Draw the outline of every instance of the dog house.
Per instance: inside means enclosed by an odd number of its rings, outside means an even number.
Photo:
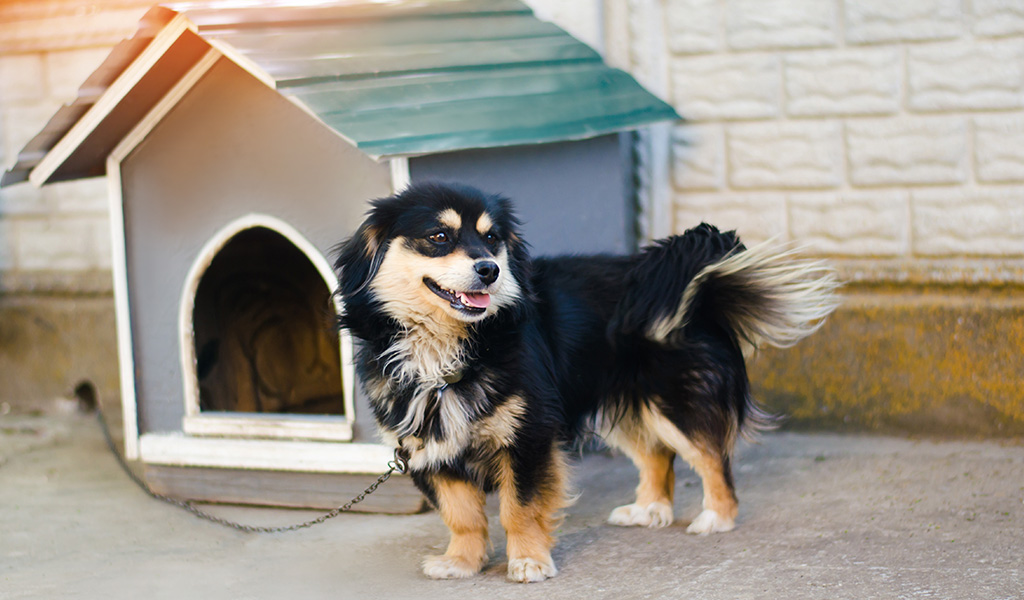
[[[527,237],[537,252],[629,251],[635,243],[633,137],[627,131],[678,116],[624,73],[607,67],[597,53],[513,0],[346,2],[217,3],[154,7],[141,22],[137,35],[119,45],[22,153],[1,184],[29,181],[37,185],[105,174],[109,183],[125,453],[142,464],[145,480],[161,493],[191,499],[298,506],[334,506],[352,496],[385,469],[392,451],[377,443],[372,417],[352,372],[353,341],[335,327],[340,307],[330,257],[332,248],[356,229],[371,198],[384,197],[419,179],[459,180],[515,198]],[[363,509],[417,511],[422,499],[407,480],[369,498]]]

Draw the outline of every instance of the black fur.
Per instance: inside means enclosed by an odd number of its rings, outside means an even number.
[[[431,395],[420,427],[415,431],[398,432],[417,398],[441,388],[445,384],[396,380],[397,365],[387,360],[389,348],[413,326],[383,310],[387,299],[378,297],[371,284],[391,244],[402,243],[419,257],[443,256],[455,247],[474,259],[491,259],[506,249],[509,272],[499,276],[518,280],[520,292],[511,304],[466,327],[462,379],[445,387],[444,394],[455,394],[469,423],[481,423],[515,396],[525,402],[525,411],[513,422],[515,436],[498,448],[471,437],[451,455],[414,465],[413,480],[435,502],[432,477],[439,474],[470,482],[489,492],[499,484],[498,457],[512,465],[516,495],[524,505],[552,482],[557,449],[576,442],[600,414],[612,422],[638,418],[641,408],[653,406],[690,440],[720,460],[730,493],[733,489],[728,460],[736,434],[752,414],[759,414],[751,399],[741,345],[745,332],[735,325],[734,314],[759,310],[760,291],[752,292],[733,276],[712,276],[703,279],[680,326],[663,337],[651,336],[651,325],[672,316],[695,277],[706,267],[745,250],[736,235],[703,223],[679,236],[669,237],[632,256],[585,256],[531,259],[508,200],[462,186],[420,184],[389,198],[374,201],[365,223],[341,247],[337,262],[345,311],[342,322],[362,343],[357,352],[357,373],[366,388],[382,431],[394,433],[398,444],[411,437],[428,442],[444,440],[454,432],[446,430],[436,398]],[[494,223],[495,245],[482,245],[479,233],[470,226],[448,234],[458,242],[444,248],[424,242],[438,227],[437,214],[450,208],[471,224],[485,212]],[[385,394],[379,391],[384,381],[390,386]]]

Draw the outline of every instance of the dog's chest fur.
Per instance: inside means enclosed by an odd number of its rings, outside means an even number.
[[[423,469],[474,456],[486,455],[511,444],[524,410],[523,400],[518,396],[508,397],[496,391],[483,373],[468,368],[464,341],[447,336],[437,336],[428,331],[410,329],[394,339],[386,351],[379,354],[378,365],[367,369],[366,387],[385,443],[406,449],[410,453],[409,465],[415,469]]]
[[[443,384],[444,378],[460,372],[465,368],[465,329],[442,323],[425,320],[401,331],[392,339],[390,345],[379,355],[383,370],[401,386],[409,384],[438,387]]]

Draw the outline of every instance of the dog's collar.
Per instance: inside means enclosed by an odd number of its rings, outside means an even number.
[[[465,369],[449,374],[442,376],[445,386],[457,383],[462,380],[465,372]]]
[[[440,401],[444,392],[447,390],[450,385],[457,383],[462,380],[466,369],[463,369],[453,373],[442,376],[443,384],[436,388],[438,401]]]

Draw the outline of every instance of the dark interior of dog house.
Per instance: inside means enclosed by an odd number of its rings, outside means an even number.
[[[201,277],[196,293],[193,317],[201,411],[338,415],[344,414],[339,341],[332,292],[308,258],[285,237],[269,228],[255,227],[240,232],[221,248]]]

